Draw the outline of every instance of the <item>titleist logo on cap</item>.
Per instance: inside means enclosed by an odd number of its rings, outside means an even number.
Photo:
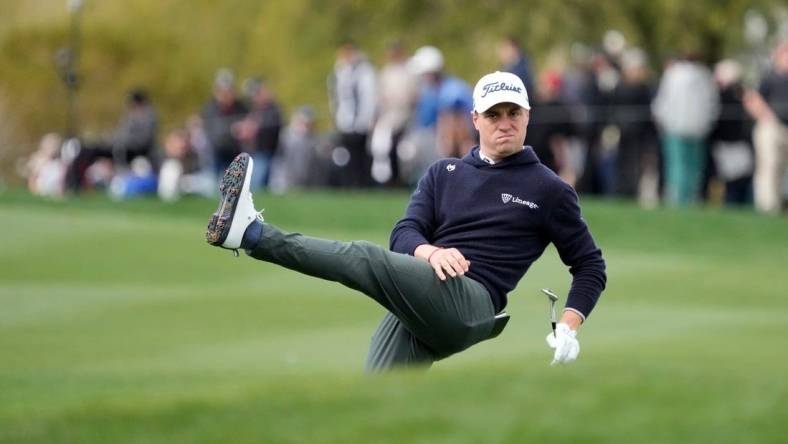
[[[488,93],[500,91],[512,91],[518,93],[522,93],[522,88],[502,82],[496,82],[485,84],[482,88],[484,92],[481,96],[481,98],[486,97]]]

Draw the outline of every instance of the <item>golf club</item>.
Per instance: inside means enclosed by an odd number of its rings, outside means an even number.
[[[542,289],[542,291],[548,298],[550,302],[550,316],[552,329],[554,337],[556,337],[556,314],[555,310],[556,302],[558,301],[559,297],[549,289]]]

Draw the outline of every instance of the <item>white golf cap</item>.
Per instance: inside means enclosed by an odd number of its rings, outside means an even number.
[[[525,109],[530,110],[528,94],[522,80],[516,75],[511,73],[498,71],[485,75],[478,81],[474,89],[473,96],[474,111],[481,113],[500,103],[513,103],[519,105]]]

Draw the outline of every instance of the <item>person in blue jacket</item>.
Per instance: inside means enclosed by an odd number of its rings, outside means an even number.
[[[233,250],[244,249],[249,256],[309,275],[343,284],[372,298],[388,311],[372,338],[366,366],[370,372],[405,366],[426,366],[499,334],[508,318],[504,311],[509,293],[551,242],[572,274],[572,285],[556,332],[548,333],[548,345],[554,349],[553,364],[574,362],[580,350],[575,334],[593,309],[606,284],[605,262],[583,219],[575,190],[541,163],[530,146],[523,146],[530,110],[527,92],[518,76],[497,71],[481,78],[474,89],[472,119],[481,143],[462,158],[449,158],[436,161],[420,180],[403,217],[393,228],[389,250],[366,241],[342,242],[289,233],[263,220],[252,201],[249,185],[253,165],[249,156],[241,153],[229,167],[220,186],[221,201],[208,226],[206,237],[209,244]]]

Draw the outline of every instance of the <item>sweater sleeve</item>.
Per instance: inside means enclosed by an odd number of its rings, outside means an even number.
[[[404,217],[396,223],[392,231],[390,239],[390,249],[395,252],[412,255],[415,249],[420,245],[429,243],[436,226],[434,192],[434,165],[420,180],[415,191],[412,195]]]
[[[548,216],[546,223],[547,231],[551,242],[555,245],[563,263],[570,267],[569,270],[573,277],[571,288],[567,299],[566,308],[581,313],[584,319],[588,317],[596,304],[606,284],[605,264],[601,251],[595,243],[582,216],[576,193],[569,185],[562,183],[562,189]]]

